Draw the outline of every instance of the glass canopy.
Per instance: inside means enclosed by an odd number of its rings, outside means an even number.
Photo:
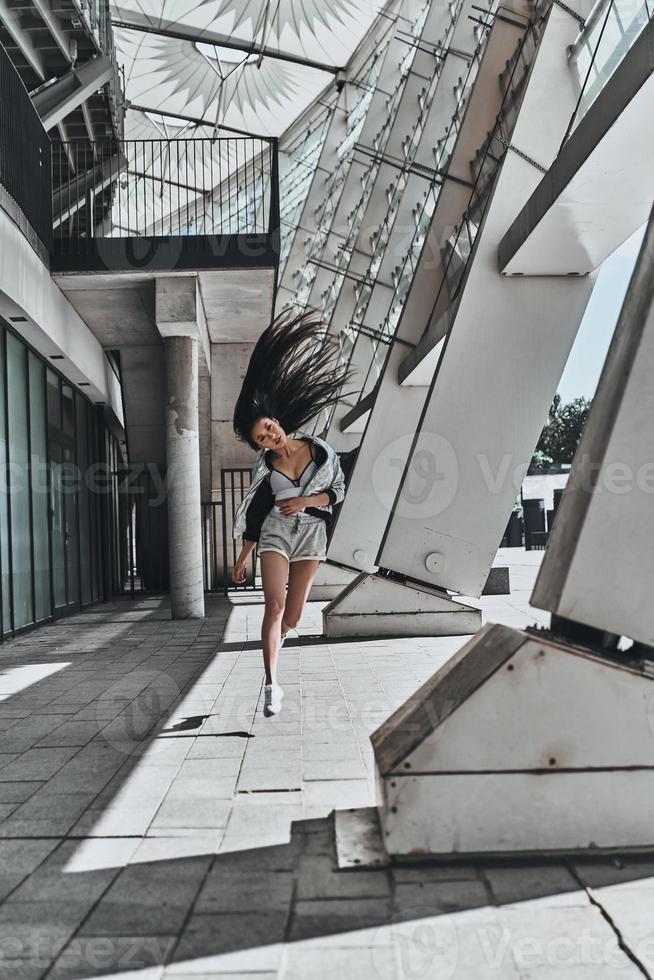
[[[120,0],[111,4],[118,58],[124,69],[126,96],[132,108],[128,114],[128,130],[137,112],[163,113],[179,124],[202,122],[213,129],[240,130],[254,135],[280,136],[331,81],[339,68],[344,66],[384,5],[373,0]]]

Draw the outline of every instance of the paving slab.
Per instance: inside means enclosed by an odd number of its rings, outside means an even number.
[[[33,662],[33,679],[0,705],[0,980],[86,980],[99,975],[117,980],[179,980],[190,977],[271,979],[341,977],[368,980],[403,980],[417,976],[437,980],[627,980],[644,974],[618,941],[617,922],[624,942],[648,965],[654,865],[647,860],[505,867],[487,864],[392,865],[375,870],[356,868],[356,834],[349,837],[352,866],[339,869],[337,841],[344,814],[377,804],[374,764],[369,737],[374,727],[462,646],[465,636],[331,641],[320,637],[322,603],[308,603],[300,630],[281,652],[280,679],[287,693],[282,714],[270,720],[262,717],[261,594],[208,598],[206,620],[171,623],[167,598],[120,601],[9,641],[2,648],[7,669]],[[487,614],[534,622],[527,598],[538,564],[524,556],[513,595],[478,600]],[[44,675],[55,657],[69,666]],[[7,930],[15,948],[2,949]]]

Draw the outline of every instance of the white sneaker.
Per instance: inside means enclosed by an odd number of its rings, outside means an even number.
[[[266,684],[264,687],[264,701],[263,712],[265,717],[269,717],[277,714],[281,709],[281,701],[284,695],[283,691],[279,685],[273,684]]]

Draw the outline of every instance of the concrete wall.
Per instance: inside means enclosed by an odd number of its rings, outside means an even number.
[[[100,344],[51,278],[48,270],[17,226],[5,212],[0,209],[0,314],[8,319],[19,316],[27,317],[27,322],[12,323],[18,333],[46,358],[63,354],[65,359],[56,361],[56,368],[76,386],[86,381],[90,386],[83,389],[84,393],[95,402],[105,402],[114,412],[122,425],[122,406],[112,372]]]
[[[212,498],[211,435],[212,431],[211,410],[211,375],[205,359],[201,354],[199,358],[198,371],[198,396],[199,430],[200,476],[202,502],[209,502]]]
[[[153,345],[126,345],[120,349],[121,374],[129,455],[131,463],[157,463],[165,466],[166,456],[165,429],[165,377],[163,344]]]
[[[212,499],[220,500],[220,471],[222,467],[239,466],[251,466],[256,454],[247,444],[239,442],[234,435],[232,420],[235,403],[240,391],[254,345],[249,343],[235,343],[231,344],[211,344],[211,471]],[[201,454],[203,450],[201,441]]]

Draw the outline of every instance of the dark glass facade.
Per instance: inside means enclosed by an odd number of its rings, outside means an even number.
[[[106,542],[121,538],[116,481],[112,478],[119,456],[118,442],[104,422],[101,407],[95,405],[0,320],[0,529],[1,633],[4,638],[26,627],[76,611],[110,595],[121,584],[125,563]]]

